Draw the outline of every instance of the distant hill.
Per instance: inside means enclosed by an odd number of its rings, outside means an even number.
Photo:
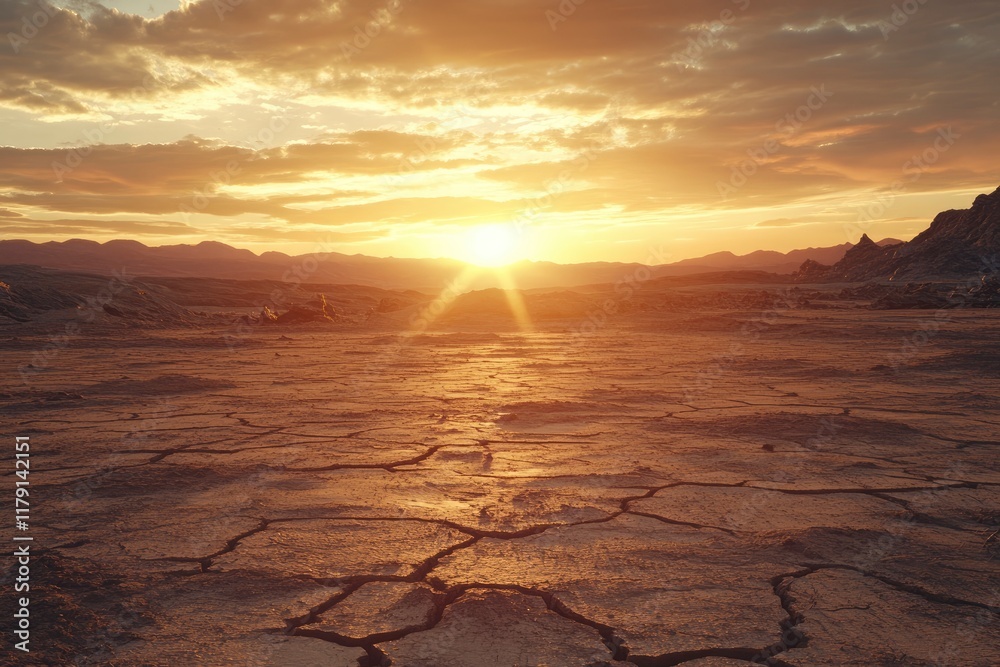
[[[75,239],[62,242],[33,243],[25,240],[0,240],[0,265],[26,264],[63,270],[105,275],[124,269],[129,275],[149,277],[187,277],[360,285],[389,289],[439,290],[464,272],[468,266],[456,260],[384,258],[334,253],[323,256],[309,254],[293,256],[278,252],[266,252],[260,255],[222,243],[208,241],[193,245],[174,245],[150,247],[133,240],[114,240],[103,243]],[[794,250],[788,253],[761,251],[739,256],[729,252],[722,252],[657,267],[656,277],[680,276],[725,271],[760,271],[791,275],[806,259],[826,265],[839,261],[852,246],[846,243],[835,247]],[[549,262],[521,262],[508,269],[518,287],[526,289],[579,286],[617,282],[641,269],[641,264],[602,262],[575,264],[557,264]],[[481,272],[464,285],[465,290],[502,287],[493,272]],[[882,244],[899,242],[888,238]]]
[[[785,253],[774,251],[761,250],[740,256],[727,251],[711,254],[700,258],[684,260],[668,265],[671,269],[696,268],[699,272],[707,270],[724,270],[728,271],[743,270],[765,271],[780,274],[793,273],[805,262],[810,260],[823,264],[833,264],[842,259],[848,250],[854,246],[850,242],[835,246],[795,250]],[[885,246],[903,243],[897,239],[888,238],[878,242],[879,246]]]
[[[996,273],[1000,268],[1000,187],[991,194],[978,195],[969,209],[944,211],[936,216],[929,228],[908,242],[885,246],[876,244],[865,235],[857,245],[847,251],[842,259],[830,265],[808,260],[800,268],[796,275],[798,281],[857,282],[879,279],[903,282],[907,281],[963,278],[988,273]]]

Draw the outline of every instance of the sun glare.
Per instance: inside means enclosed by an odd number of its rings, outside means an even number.
[[[491,224],[474,227],[467,232],[465,252],[463,259],[474,264],[481,266],[493,267],[506,265],[517,261],[521,255],[521,250],[516,233],[509,225]]]

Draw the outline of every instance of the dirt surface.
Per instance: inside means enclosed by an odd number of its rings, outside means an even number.
[[[30,436],[33,552],[32,654],[16,664],[146,666],[184,665],[485,667],[819,665],[943,665],[988,667],[1000,663],[1000,561],[994,536],[1000,521],[1000,378],[995,361],[1000,316],[992,311],[952,310],[942,317],[915,311],[789,310],[766,315],[753,312],[654,313],[612,318],[583,337],[573,321],[522,332],[473,321],[412,336],[390,326],[258,328],[232,346],[223,329],[128,329],[101,321],[54,345],[55,321],[4,324],[2,416],[5,436]],[[13,488],[13,447],[4,450],[6,486]],[[9,619],[14,605],[6,584],[0,615]],[[46,348],[46,364],[16,372]]]

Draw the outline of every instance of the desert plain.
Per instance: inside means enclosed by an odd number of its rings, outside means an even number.
[[[827,293],[789,298],[786,286],[731,289],[729,302],[690,287],[680,308],[657,291],[601,311],[593,294],[577,314],[539,316],[534,296],[520,318],[497,312],[491,301],[412,326],[416,306],[346,316],[338,321],[287,325],[208,314],[198,326],[137,325],[105,312],[52,344],[66,317],[56,315],[0,325],[9,386],[2,397],[4,433],[30,437],[32,449],[33,652],[19,664],[143,666],[169,665],[489,667],[667,667],[952,665],[986,667],[1000,663],[1000,471],[996,454],[1000,441],[1000,312],[991,309],[879,310]],[[24,369],[33,352],[47,349],[44,365]]]

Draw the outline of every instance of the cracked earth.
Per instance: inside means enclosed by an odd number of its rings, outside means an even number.
[[[1000,663],[1000,557],[991,538],[1000,522],[1000,370],[994,357],[1000,316],[955,311],[928,343],[894,369],[885,367],[927,315],[912,312],[784,313],[752,338],[740,331],[753,314],[717,313],[629,320],[577,341],[559,327],[529,332],[432,332],[418,336],[367,328],[258,331],[233,353],[217,332],[91,328],[54,356],[49,368],[2,396],[5,434],[31,435],[33,520],[39,589],[37,650],[28,664],[143,666],[169,665],[491,667],[919,665],[992,666]],[[46,341],[44,330],[5,330],[4,368],[13,369]]]

